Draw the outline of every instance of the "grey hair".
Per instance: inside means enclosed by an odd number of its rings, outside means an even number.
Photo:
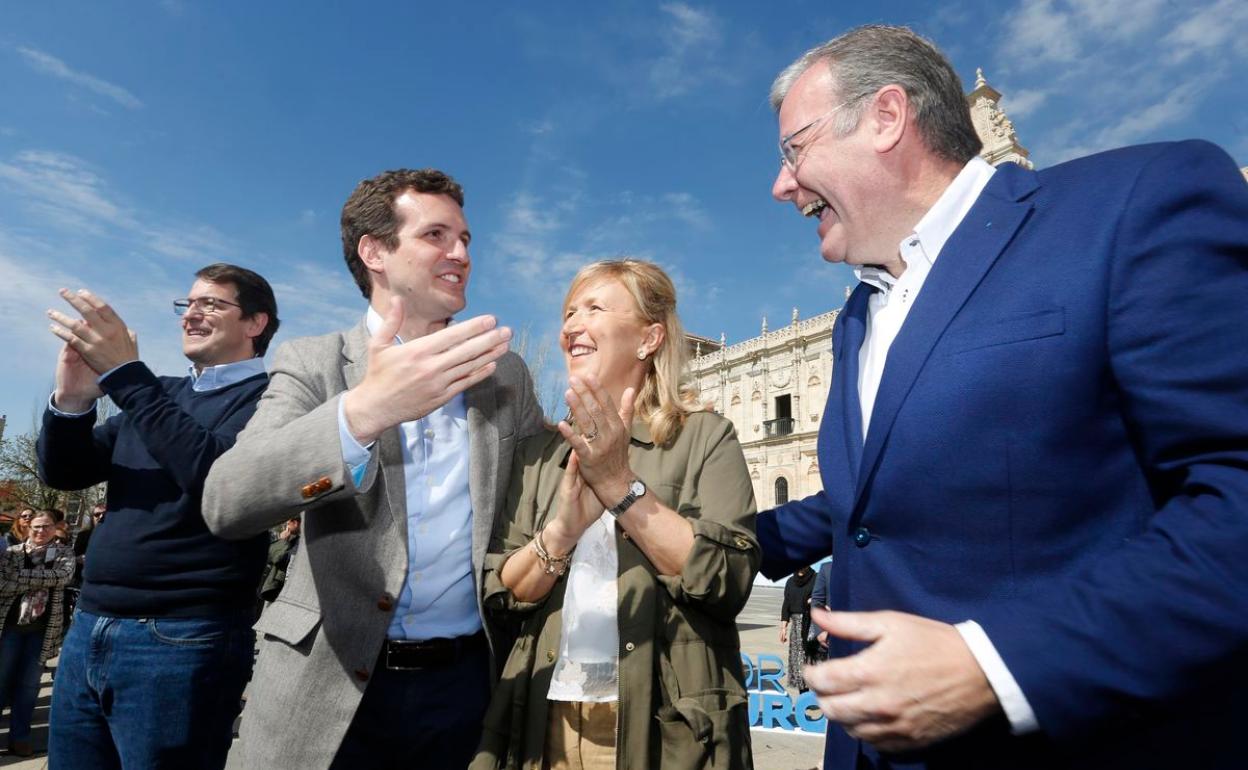
[[[796,80],[817,62],[826,62],[833,77],[833,101],[847,103],[833,118],[832,125],[839,135],[846,135],[857,127],[871,96],[887,85],[898,84],[904,89],[912,106],[920,135],[930,151],[949,161],[965,163],[980,152],[983,144],[974,128],[960,79],[947,59],[934,44],[906,27],[865,24],[809,50],[782,71],[773,82],[770,92],[770,104],[777,112]]]

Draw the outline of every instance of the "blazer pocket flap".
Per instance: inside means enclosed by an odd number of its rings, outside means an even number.
[[[1064,308],[1054,307],[990,320],[981,324],[979,328],[964,330],[950,335],[948,344],[954,354],[985,348],[1044,338],[1064,334],[1065,328]]]
[[[293,646],[300,646],[310,637],[321,621],[320,612],[298,605],[280,599],[266,608],[254,628],[257,633],[277,639]]]

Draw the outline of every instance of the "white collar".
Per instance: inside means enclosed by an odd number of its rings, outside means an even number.
[[[974,204],[997,170],[978,155],[967,162],[931,207],[918,222],[911,233],[899,243],[898,250],[912,259],[917,255],[926,261],[925,268],[930,268],[948,240]],[[898,281],[884,267],[873,265],[854,267],[856,278],[887,294]]]

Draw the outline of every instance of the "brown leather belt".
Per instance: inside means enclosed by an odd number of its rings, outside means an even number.
[[[480,631],[472,635],[452,638],[437,638],[418,641],[396,640],[386,640],[379,657],[379,665],[390,670],[416,670],[447,667],[457,662],[467,653],[485,649],[487,644],[484,632]]]

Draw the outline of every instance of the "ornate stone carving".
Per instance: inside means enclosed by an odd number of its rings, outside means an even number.
[[[1028,152],[1018,141],[1014,126],[999,106],[1001,94],[986,82],[981,69],[977,69],[977,76],[974,90],[966,97],[975,129],[984,145],[979,155],[993,165],[1012,161],[1025,168],[1033,168]]]

